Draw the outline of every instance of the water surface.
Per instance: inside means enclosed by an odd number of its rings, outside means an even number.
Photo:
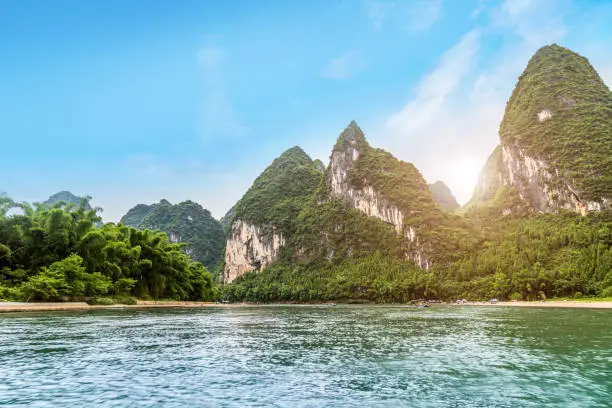
[[[612,310],[440,306],[426,309],[394,306],[265,306],[237,308],[122,310],[0,315],[0,405],[44,407],[58,406],[157,407],[243,407],[248,406],[297,407],[542,407],[612,407]]]

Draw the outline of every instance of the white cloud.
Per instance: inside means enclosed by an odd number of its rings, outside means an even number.
[[[321,71],[321,76],[328,79],[339,79],[337,80],[347,79],[355,75],[366,68],[367,64],[366,58],[361,51],[351,51],[339,57],[333,58],[329,61],[326,67]]]
[[[495,8],[483,7],[477,12],[488,21],[485,25],[466,34],[452,47],[443,54],[434,70],[423,76],[416,89],[415,96],[400,111],[389,116],[384,129],[380,131],[380,144],[404,160],[413,162],[430,182],[441,180],[448,184],[460,203],[466,203],[471,196],[477,177],[477,169],[482,166],[494,147],[499,143],[498,130],[505,106],[518,77],[533,53],[542,45],[563,39],[566,33],[563,21],[566,9],[553,0],[519,0],[506,2]],[[502,42],[493,55],[487,55],[486,60],[495,63],[485,67],[479,57],[480,43],[487,35],[500,33],[511,40]],[[604,69],[602,77],[607,75]]]
[[[404,10],[407,20],[406,28],[410,31],[415,32],[424,31],[430,28],[433,24],[437,22],[441,14],[442,4],[441,0],[420,0],[418,1],[411,1],[405,6]]]
[[[428,30],[431,26],[437,22],[440,17],[442,6],[442,0],[411,0],[407,1],[365,0],[362,3],[366,13],[372,22],[374,29],[380,30],[384,21],[391,20],[399,27],[411,32],[419,32]]]
[[[222,49],[215,45],[209,44],[198,51],[198,60],[202,71],[205,88],[205,93],[201,107],[201,115],[199,122],[198,130],[203,141],[244,136],[249,134],[250,130],[241,120],[235,110],[228,95],[225,82],[225,77],[222,69],[227,57],[226,52]]]
[[[399,112],[391,116],[387,123],[390,129],[399,129],[403,132],[409,134],[426,130],[439,119],[440,110],[444,105],[446,99],[456,88],[461,80],[469,73],[478,49],[478,31],[470,31],[454,46],[442,56],[436,68],[422,79],[417,88],[416,97],[411,101]]]

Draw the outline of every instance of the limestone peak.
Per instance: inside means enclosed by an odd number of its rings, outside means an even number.
[[[353,146],[360,150],[360,147],[364,147],[369,146],[364,134],[362,130],[358,125],[355,120],[352,120],[339,136],[335,145],[334,150],[343,148],[347,146]]]

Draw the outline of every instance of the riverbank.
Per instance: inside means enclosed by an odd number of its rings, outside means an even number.
[[[183,308],[206,307],[232,307],[241,306],[238,304],[232,304],[209,302],[171,301],[140,301],[135,305],[123,305],[119,304],[113,305],[90,305],[84,302],[56,302],[34,303],[26,303],[0,302],[0,313],[17,312],[32,312],[55,311],[74,311],[104,309],[130,309],[134,308],[138,309],[155,308]]]
[[[140,301],[135,305],[90,305],[84,302],[15,303],[11,302],[0,302],[0,313],[19,312],[69,311],[81,311],[101,309],[136,309],[159,308],[172,308],[231,307],[258,306],[257,304],[239,303],[230,304],[226,303],[181,301]],[[535,307],[558,308],[582,308],[605,309],[612,309],[612,301],[586,301],[564,300],[543,301],[515,301],[491,303],[489,302],[466,302],[461,304],[453,303],[447,303],[433,304],[434,307],[438,305],[462,307],[478,306],[491,307]],[[290,305],[318,305],[316,304],[292,304],[276,304],[285,306]],[[274,306],[275,304],[262,304],[261,306]],[[413,307],[415,305],[402,305]],[[326,304],[331,306],[336,304]]]
[[[598,301],[556,300],[550,301],[501,301],[496,303],[484,302],[466,302],[461,304],[453,303],[448,303],[448,305],[454,305],[459,307],[464,306],[479,306],[502,307],[536,307],[559,308],[587,308],[608,309],[612,309],[612,301]]]

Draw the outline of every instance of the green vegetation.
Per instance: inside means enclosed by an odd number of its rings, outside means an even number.
[[[451,191],[445,183],[441,181],[437,181],[434,183],[429,185],[430,190],[434,199],[442,210],[449,211],[455,211],[460,207],[458,203],[453,195]]]
[[[464,207],[465,210],[475,205],[485,204],[494,198],[498,190],[501,186],[501,180],[500,178],[503,172],[502,159],[502,146],[498,145],[490,155],[479,175],[478,181],[471,199]]]
[[[222,287],[222,297],[231,301],[269,302],[274,301],[340,301],[405,302],[418,299],[432,299],[453,300],[458,298],[476,300],[495,298],[506,300],[542,300],[554,297],[582,298],[609,297],[612,293],[612,213],[594,214],[584,218],[571,212],[560,215],[540,215],[527,219],[516,217],[489,219],[488,228],[483,231],[478,242],[471,249],[465,248],[459,253],[459,259],[448,265],[438,264],[426,271],[417,268],[411,263],[381,251],[376,251],[350,259],[344,258],[329,262],[315,262],[302,264],[298,262],[280,262],[259,273],[253,272],[239,278],[233,283]],[[476,222],[476,213],[469,215],[470,221]]]
[[[558,172],[550,184],[569,183],[576,191],[580,200],[598,201],[612,197],[612,93],[586,58],[558,45],[550,45],[542,48],[533,56],[519,80],[508,103],[500,129],[500,137],[503,145],[519,147],[531,156],[542,159]],[[542,120],[537,116],[547,109],[551,115],[550,119]]]
[[[411,242],[404,238],[400,238],[406,253],[418,251],[424,254],[426,258],[435,263],[447,264],[453,260],[461,247],[472,245],[473,241],[471,227],[460,217],[441,210],[436,203],[427,183],[419,171],[413,164],[401,161],[386,151],[369,147],[361,130],[357,127],[361,136],[357,139],[360,146],[360,154],[354,165],[349,172],[349,180],[351,185],[358,189],[369,186],[387,199],[392,204],[401,210],[404,215],[403,224],[405,228],[413,228],[418,238],[418,242]]]
[[[151,205],[138,204],[134,207],[121,219],[119,223],[139,229],[159,230],[169,235],[172,241],[185,243],[185,251],[193,260],[201,263],[211,271],[217,271],[222,261],[225,242],[225,232],[221,224],[205,209],[195,202],[187,201],[174,205],[166,200],[162,200],[158,203]]]
[[[235,206],[236,205],[232,206],[220,220],[219,222],[220,222],[226,232],[228,231],[235,214]]]
[[[87,210],[87,198],[78,206],[59,202],[52,205],[16,203],[6,196],[0,196],[0,298],[13,300],[34,301],[55,301],[59,300],[114,297],[116,301],[130,301],[131,296],[142,298],[168,298],[190,300],[211,300],[217,296],[210,273],[200,263],[192,262],[184,253],[181,245],[170,243],[164,233],[147,230],[141,231],[129,227],[108,223],[96,229],[95,224],[101,221],[96,210]],[[18,210],[21,214],[6,215],[12,210]]]
[[[236,205],[234,219],[240,219],[265,228],[274,227],[286,234],[290,234],[295,228],[294,221],[301,210],[308,202],[319,185],[322,175],[312,160],[301,148],[296,146],[286,151],[272,162],[255,181],[251,187]]]

